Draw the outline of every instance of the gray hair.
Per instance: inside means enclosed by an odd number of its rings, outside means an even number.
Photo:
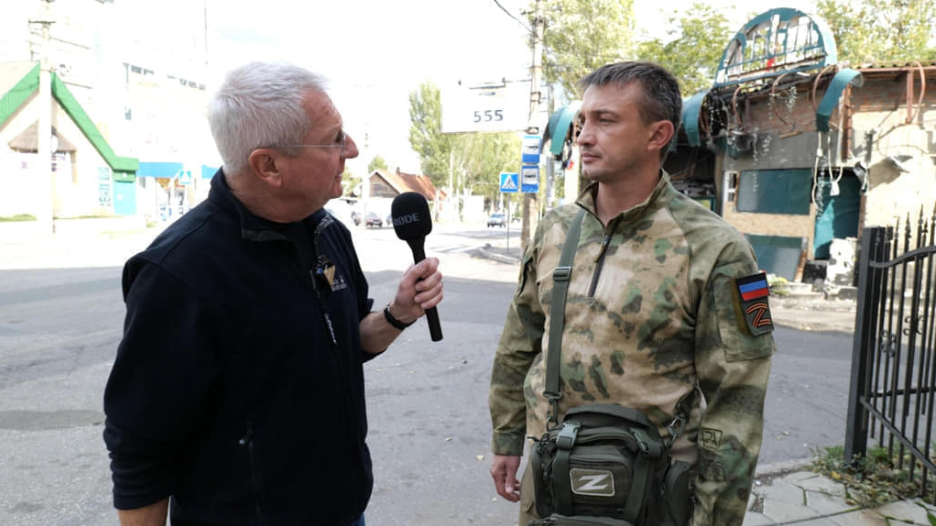
[[[583,91],[592,86],[604,86],[610,83],[622,87],[633,81],[639,82],[642,87],[643,99],[640,105],[640,114],[645,124],[668,119],[674,125],[674,134],[667,146],[661,153],[661,157],[665,157],[669,147],[676,138],[681,120],[682,102],[678,81],[670,72],[658,64],[642,61],[633,61],[605,65],[579,80],[579,87]]]
[[[249,156],[254,149],[279,145],[301,144],[310,129],[311,124],[303,107],[304,98],[307,90],[324,93],[324,80],[319,76],[303,68],[289,64],[252,62],[230,71],[208,106],[208,117],[210,128],[227,173],[231,175],[246,171]],[[283,148],[286,155],[297,155],[296,149]]]

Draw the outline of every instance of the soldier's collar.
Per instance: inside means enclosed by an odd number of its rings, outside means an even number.
[[[612,219],[609,223],[610,224],[620,219],[624,221],[637,217],[643,216],[645,212],[660,196],[669,185],[670,181],[670,176],[665,170],[660,169],[660,178],[656,186],[650,195],[642,203],[623,211]],[[578,204],[597,217],[597,208],[595,204],[598,188],[598,182],[592,182],[585,187],[576,201]]]

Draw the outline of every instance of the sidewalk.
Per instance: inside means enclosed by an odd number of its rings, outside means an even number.
[[[919,499],[910,499],[899,501],[875,509],[862,509],[849,499],[844,484],[809,470],[809,462],[795,461],[759,466],[743,526],[757,526],[794,524],[804,526],[886,526],[899,524],[932,525],[927,516],[927,510],[936,515],[936,507],[924,503]]]

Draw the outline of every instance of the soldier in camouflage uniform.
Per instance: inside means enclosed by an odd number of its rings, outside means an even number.
[[[604,66],[581,81],[585,94],[579,116],[583,175],[592,181],[574,204],[558,208],[545,215],[523,257],[520,279],[495,356],[489,397],[495,458],[491,470],[499,494],[510,501],[521,501],[520,526],[536,518],[531,470],[527,468],[522,485],[516,479],[525,438],[543,435],[549,403],[543,396],[553,275],[569,226],[581,206],[586,211],[568,290],[562,344],[560,417],[571,407],[592,403],[614,403],[644,411],[666,441],[679,401],[692,400],[689,423],[670,451],[674,459],[695,463],[693,525],[739,526],[743,521],[762,438],[764,400],[774,343],[767,300],[744,301],[737,285],[753,280],[766,296],[766,280],[759,275],[752,249],[741,234],[717,216],[675,190],[661,166],[680,119],[681,101],[676,80],[658,65],[631,62]]]

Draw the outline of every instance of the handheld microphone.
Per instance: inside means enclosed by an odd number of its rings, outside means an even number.
[[[415,192],[406,192],[395,197],[391,206],[391,217],[394,229],[398,238],[407,242],[413,253],[415,264],[425,259],[424,245],[425,237],[432,231],[432,222],[428,203],[424,196]],[[429,326],[432,341],[441,341],[443,337],[437,310],[433,307],[426,310],[426,316]]]

